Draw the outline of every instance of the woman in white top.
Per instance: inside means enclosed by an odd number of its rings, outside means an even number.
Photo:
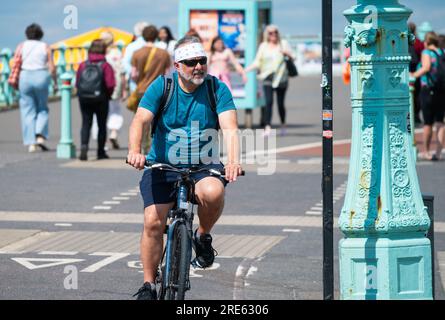
[[[25,32],[27,40],[19,45],[16,50],[21,50],[22,62],[21,70],[19,78],[19,84],[20,98],[19,102],[21,114],[21,119],[23,139],[24,146],[28,146],[28,152],[35,152],[38,145],[43,151],[47,151],[46,141],[48,138],[48,115],[49,111],[48,106],[48,93],[50,82],[50,73],[55,81],[55,90],[57,90],[56,83],[56,75],[50,47],[45,43],[41,41],[44,34],[40,26],[36,24],[32,24],[27,27]]]
[[[288,72],[286,67],[285,58],[294,59],[290,46],[286,40],[281,40],[277,26],[270,25],[265,28],[263,36],[263,40],[258,49],[255,59],[252,64],[245,69],[248,72],[255,69],[259,71],[258,78],[263,82],[263,86],[266,104],[264,119],[265,130],[263,135],[269,136],[271,132],[271,127],[273,100],[273,92],[276,91],[281,125],[281,134],[285,135],[286,116],[286,112],[284,103],[286,91],[288,86]]]
[[[176,44],[176,41],[173,36],[169,27],[165,26],[164,26],[159,29],[158,37],[158,41],[156,43],[156,47],[163,49],[169,52],[169,53],[173,58],[174,52],[174,48]]]
[[[165,50],[170,54],[172,62],[170,69],[167,71],[166,75],[171,76],[172,74],[175,70],[173,63],[174,59],[174,48],[177,42],[174,38],[169,27],[165,26],[164,26],[159,29],[158,37],[157,40],[155,44],[156,47]]]
[[[109,101],[109,109],[107,121],[107,127],[110,131],[109,139],[113,149],[119,149],[120,147],[118,140],[118,134],[123,125],[124,119],[122,113],[122,103],[127,97],[127,92],[125,74],[125,70],[123,64],[123,56],[117,45],[114,44],[114,37],[112,33],[108,31],[106,31],[100,34],[100,39],[103,40],[107,48],[106,55],[106,61],[110,64],[113,69],[116,83],[116,85],[110,100]],[[96,116],[93,117],[92,136],[96,141],[98,135],[98,125]]]

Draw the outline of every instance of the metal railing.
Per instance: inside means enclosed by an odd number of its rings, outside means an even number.
[[[53,60],[56,68],[58,87],[61,88],[61,81],[60,76],[66,72],[73,74],[73,78],[75,81],[75,74],[81,62],[86,61],[89,46],[77,47],[60,47],[52,50]],[[19,96],[19,92],[10,86],[7,81],[10,74],[13,63],[13,58],[14,54],[10,49],[6,48],[0,51],[0,110],[9,109],[17,106]],[[50,99],[56,99],[60,98],[60,92],[54,90],[54,84],[52,79],[49,88],[49,95]],[[117,48],[122,52],[125,46],[118,43]],[[76,86],[74,82],[72,86]]]

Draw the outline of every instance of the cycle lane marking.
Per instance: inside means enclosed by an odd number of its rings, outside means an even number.
[[[124,192],[120,192],[118,196],[114,196],[113,195],[112,200],[108,200],[102,201],[102,204],[100,205],[93,206],[93,210],[99,210],[97,211],[104,210],[109,210],[113,209],[113,205],[120,205],[122,200],[123,201],[132,199],[130,198],[136,196],[139,194],[139,190],[136,188],[131,188]]]
[[[342,184],[335,189],[333,193],[333,202],[334,204],[338,201],[342,199],[346,193],[346,189],[347,181],[349,180],[345,180]],[[322,215],[323,207],[323,202],[321,201],[312,206],[311,209],[306,211],[304,215],[320,216]]]
[[[235,277],[233,287],[233,300],[246,300],[245,291],[246,287],[250,286],[249,279],[252,275],[258,272],[258,267],[255,265],[259,262],[265,257],[262,256],[255,259],[249,258],[245,258],[237,268],[235,273]]]
[[[83,258],[58,258],[53,257],[49,258],[21,257],[12,257],[11,260],[23,266],[29,270],[33,270],[53,267],[68,264],[72,264],[85,261],[87,260]],[[93,273],[109,265],[130,255],[130,253],[110,252],[94,252],[87,255],[92,257],[99,256],[104,256],[105,258],[100,260],[81,270],[80,272]],[[37,253],[37,255],[50,255],[55,256],[60,255],[65,256],[69,255],[73,256],[79,254],[79,252],[42,251]]]

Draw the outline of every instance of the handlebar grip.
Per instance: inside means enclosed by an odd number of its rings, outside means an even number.
[[[246,171],[242,170],[240,176],[245,176],[245,172]],[[221,174],[224,175],[225,175],[225,169],[223,169],[222,171],[221,169]]]
[[[147,160],[146,159],[144,165],[147,166],[149,166],[153,164]],[[126,157],[125,162],[127,164],[129,164],[128,160]]]

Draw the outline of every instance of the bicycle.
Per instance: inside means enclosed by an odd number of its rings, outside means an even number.
[[[168,214],[168,221],[164,233],[167,234],[167,239],[160,264],[159,265],[156,278],[156,286],[160,287],[158,296],[159,300],[184,300],[186,291],[191,289],[189,275],[192,253],[192,232],[194,214],[193,209],[194,205],[192,201],[195,193],[193,175],[200,172],[208,172],[212,176],[224,178],[225,172],[214,169],[192,167],[188,168],[177,168],[168,164],[158,163],[152,163],[145,161],[145,168],[157,170],[174,172],[180,174],[176,183],[177,195],[175,203],[173,207]],[[245,175],[244,170],[240,175]]]

